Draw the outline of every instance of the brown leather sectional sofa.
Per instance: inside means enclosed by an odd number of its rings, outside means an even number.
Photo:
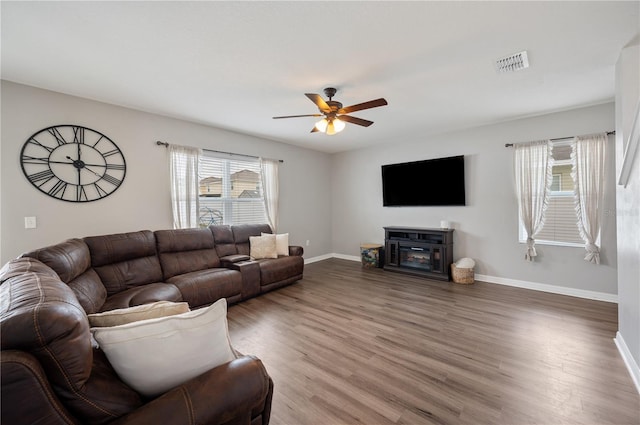
[[[260,360],[251,356],[244,356],[215,368],[152,400],[145,399],[120,380],[100,349],[92,348],[87,314],[160,301],[187,301],[191,308],[206,306],[224,297],[232,304],[297,281],[303,276],[303,247],[289,246],[289,255],[273,259],[253,260],[249,258],[249,237],[271,232],[269,225],[237,225],[193,229],[145,231],[73,239],[28,253],[6,264],[0,271],[0,316],[2,401],[1,422],[15,424],[37,423],[42,424],[265,424],[269,422],[273,384]]]

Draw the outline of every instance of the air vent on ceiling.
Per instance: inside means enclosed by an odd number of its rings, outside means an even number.
[[[527,51],[524,51],[496,60],[496,68],[497,72],[501,73],[510,72],[514,72],[523,69],[528,68],[529,66]]]

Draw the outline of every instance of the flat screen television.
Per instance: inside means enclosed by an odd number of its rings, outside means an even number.
[[[382,165],[383,206],[465,206],[465,200],[464,156],[457,156],[394,164]]]

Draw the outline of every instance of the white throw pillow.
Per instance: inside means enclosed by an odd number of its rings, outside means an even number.
[[[277,258],[276,239],[276,235],[270,234],[266,234],[263,236],[249,236],[250,244],[250,256],[256,259],[273,258]]]
[[[184,302],[179,303],[167,301],[160,301],[151,303],[127,308],[112,310],[100,313],[90,314],[88,316],[90,326],[95,327],[106,327],[122,325],[136,321],[169,316],[184,313],[190,311],[188,303]]]
[[[223,298],[209,307],[163,318],[150,319],[113,327],[93,328],[93,334],[113,367],[121,379],[138,392],[147,397],[153,397],[163,393],[209,370],[236,358],[230,342],[228,331],[226,299]]]
[[[276,234],[276,251],[278,256],[289,256],[289,236],[288,232],[283,234]],[[262,236],[269,235],[268,233],[262,233]]]

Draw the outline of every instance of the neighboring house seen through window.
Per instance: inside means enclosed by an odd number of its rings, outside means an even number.
[[[241,160],[219,156],[211,156],[206,153],[200,157],[199,170],[199,188],[200,198],[199,223],[202,228],[212,224],[236,224],[263,223],[267,222],[262,191],[261,173],[259,161]]]

